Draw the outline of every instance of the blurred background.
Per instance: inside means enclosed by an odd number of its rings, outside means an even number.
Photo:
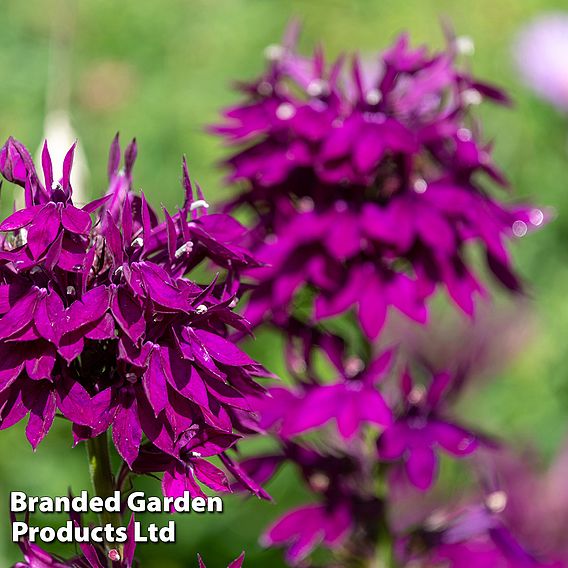
[[[565,3],[542,0],[405,0],[213,0],[163,0],[156,2],[101,0],[1,0],[3,25],[0,37],[0,139],[13,135],[35,152],[47,132],[60,153],[67,139],[78,138],[84,162],[82,183],[85,196],[93,198],[106,191],[106,165],[109,143],[118,130],[124,142],[135,135],[140,145],[134,180],[154,205],[174,206],[182,197],[179,181],[182,153],[187,155],[192,177],[202,185],[210,202],[230,196],[217,163],[225,154],[219,143],[205,132],[205,126],[217,120],[219,109],[237,99],[229,88],[231,80],[251,78],[263,68],[263,48],[278,41],[288,20],[295,15],[305,24],[301,45],[309,51],[319,40],[330,54],[359,49],[364,55],[386,47],[402,30],[409,30],[413,43],[442,47],[441,15],[449,18],[459,35],[470,36],[476,45],[471,62],[475,75],[506,87],[516,103],[512,110],[484,105],[480,110],[487,139],[495,138],[495,159],[510,178],[516,197],[529,197],[540,206],[553,206],[558,216],[547,228],[523,240],[514,250],[520,270],[528,283],[529,305],[521,310],[508,306],[507,342],[513,346],[514,358],[505,362],[505,348],[494,357],[495,371],[460,409],[467,422],[508,438],[514,445],[535,449],[546,463],[565,442],[568,419],[568,301],[568,120],[562,110],[539,98],[522,83],[515,58],[528,58],[515,47],[519,30],[540,14],[560,10]],[[243,549],[247,551],[246,567],[284,566],[279,551],[263,551],[256,541],[263,528],[283,511],[302,500],[302,492],[291,472],[285,471],[268,487],[276,501],[275,505],[232,497],[225,500],[226,512],[221,515],[188,515],[177,518],[178,544],[141,546],[138,552],[144,567],[183,568],[197,566],[196,552],[200,551],[210,568],[223,567]],[[9,566],[18,559],[17,547],[9,541],[7,498],[10,490],[22,490],[34,495],[64,495],[70,486],[75,493],[89,486],[84,448],[71,449],[72,441],[67,424],[57,423],[35,455],[24,440],[23,425],[0,433],[0,566]],[[261,335],[249,350],[275,372],[282,372],[281,353],[273,337]],[[3,215],[13,206],[13,189],[4,187],[1,205]],[[504,330],[495,325],[487,342],[502,345]],[[139,487],[158,494],[159,483],[145,479]],[[568,102],[568,50],[562,60]],[[56,524],[60,519],[34,517],[34,522]]]

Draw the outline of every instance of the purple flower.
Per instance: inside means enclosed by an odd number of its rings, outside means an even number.
[[[295,565],[312,552],[315,547],[321,543],[328,548],[337,548],[343,541],[351,527],[351,520],[349,510],[345,505],[331,509],[324,505],[305,505],[297,508],[287,513],[272,525],[262,537],[262,544],[266,546],[276,546],[287,545],[286,559],[291,565]]]
[[[344,370],[338,381],[332,384],[308,384],[300,391],[289,391],[281,387],[276,387],[270,390],[271,397],[259,402],[262,426],[268,428],[278,423],[278,434],[284,439],[304,433],[334,420],[341,436],[346,439],[352,438],[361,431],[362,425],[370,423],[385,427],[392,423],[392,413],[377,387],[378,383],[388,373],[393,357],[393,351],[389,350],[377,357],[366,367],[351,374]]]
[[[465,254],[470,243],[481,244],[489,269],[500,283],[513,292],[522,288],[514,272],[506,247],[507,241],[543,224],[547,216],[542,210],[522,205],[507,205],[492,197],[483,184],[484,177],[505,186],[505,179],[490,159],[491,146],[483,142],[474,126],[471,107],[484,99],[505,103],[509,100],[501,91],[476,80],[458,67],[456,42],[451,39],[447,51],[431,55],[425,49],[411,50],[404,35],[392,47],[367,64],[355,57],[352,67],[346,70],[342,58],[326,66],[321,49],[311,58],[298,55],[295,50],[296,29],[289,32],[282,46],[270,48],[268,68],[258,81],[240,87],[247,100],[225,112],[225,123],[213,130],[238,150],[227,160],[231,182],[245,182],[245,189],[230,206],[250,206],[258,216],[251,238],[265,266],[246,271],[260,282],[252,294],[246,315],[255,325],[268,318],[281,325],[293,314],[294,299],[308,288],[314,297],[313,319],[322,320],[354,308],[368,338],[377,338],[392,307],[421,324],[428,318],[427,300],[440,285],[463,312],[473,314],[475,296],[486,294]]]
[[[566,71],[566,59],[568,55],[568,13],[563,12],[540,15],[521,30],[514,49],[514,54],[518,68],[525,83],[541,97],[551,103],[561,111],[568,111],[568,77]]]
[[[269,374],[229,340],[230,327],[247,334],[248,323],[233,311],[241,271],[257,264],[242,243],[247,231],[235,220],[223,214],[205,214],[207,205],[199,188],[195,199],[185,163],[183,169],[184,205],[173,215],[164,210],[165,220],[160,221],[145,199],[131,190],[131,175],[136,153],[135,141],[125,151],[124,169],[119,169],[120,149],[117,137],[111,148],[109,168],[110,186],[107,195],[78,209],[73,203],[70,179],[74,147],[65,158],[62,180],[54,181],[47,143],[43,149],[43,183],[25,147],[10,138],[0,153],[0,170],[6,179],[25,188],[25,207],[1,222],[0,264],[0,429],[8,428],[28,415],[27,436],[34,449],[48,432],[57,410],[72,423],[76,442],[97,436],[111,427],[116,450],[131,467],[138,455],[143,436],[179,464],[196,448],[211,457],[212,438],[232,441],[215,447],[220,453],[237,440],[237,430],[249,432],[255,418],[247,397],[264,392],[254,378]],[[219,267],[219,273],[211,283],[199,284],[188,278],[196,266],[209,259]],[[207,470],[206,460],[200,460],[197,470]]]
[[[261,538],[261,543],[265,546],[287,546],[286,560],[292,565],[296,565],[302,561],[320,544],[330,549],[337,549],[362,520],[368,518],[378,506],[372,495],[365,495],[356,482],[359,471],[357,462],[349,456],[326,455],[307,447],[292,443],[288,443],[283,446],[281,454],[267,455],[249,459],[241,463],[241,467],[261,485],[276,473],[280,466],[286,461],[292,462],[299,468],[303,478],[311,491],[318,497],[318,502],[296,508],[283,515],[268,528]]]
[[[410,374],[406,372],[402,374],[401,387],[402,406],[399,415],[392,424],[383,431],[377,443],[379,457],[383,460],[403,460],[405,470],[411,483],[418,488],[424,490],[429,489],[435,479],[438,461],[437,450],[441,449],[455,457],[467,456],[476,450],[479,444],[479,439],[475,434],[464,428],[445,419],[440,413],[441,404],[452,378],[447,372],[434,375],[427,392],[418,385],[414,386]]]
[[[425,556],[423,565],[428,566],[450,565],[459,568],[475,565],[484,567],[501,566],[508,568],[561,568],[566,565],[563,561],[540,558],[527,550],[510,530],[500,517],[506,505],[506,493],[496,492],[487,496],[485,503],[469,505],[445,516],[439,511],[427,522],[431,525],[414,535],[417,544],[421,541],[430,549]]]

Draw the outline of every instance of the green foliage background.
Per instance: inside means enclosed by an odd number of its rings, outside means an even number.
[[[568,226],[567,155],[568,126],[566,118],[533,96],[519,83],[511,58],[517,28],[542,11],[568,8],[564,2],[537,0],[290,0],[161,0],[157,2],[134,0],[0,0],[2,27],[0,35],[0,139],[12,134],[34,149],[42,140],[50,41],[53,30],[66,30],[74,18],[74,48],[71,54],[71,108],[74,125],[90,167],[89,193],[93,198],[105,192],[107,151],[117,129],[125,141],[135,135],[139,142],[139,157],[134,180],[154,204],[172,206],[180,201],[180,156],[186,152],[193,178],[201,183],[211,201],[230,195],[215,164],[224,154],[218,142],[204,132],[204,126],[216,120],[218,109],[236,99],[228,88],[231,79],[251,77],[261,69],[263,47],[278,40],[289,17],[299,16],[304,23],[303,46],[309,50],[320,40],[331,54],[357,49],[364,53],[383,48],[402,30],[410,31],[414,42],[442,46],[439,16],[446,15],[459,33],[471,36],[477,45],[472,67],[477,75],[505,86],[515,99],[515,109],[482,108],[486,136],[496,139],[496,159],[509,176],[517,195],[556,208],[557,218],[550,226],[515,246],[515,257],[529,285],[533,318],[517,317],[513,322],[520,336],[531,325],[530,338],[520,353],[461,409],[466,419],[521,446],[535,447],[550,460],[566,435],[568,398],[568,304],[565,293],[568,286],[567,241]],[[302,492],[291,472],[285,472],[270,487],[277,505],[228,497],[224,515],[178,518],[178,544],[140,547],[144,567],[187,568],[197,565],[195,553],[200,550],[210,567],[222,567],[245,548],[248,567],[283,566],[279,552],[262,550],[256,542],[261,529],[281,511],[302,500]],[[26,444],[22,427],[0,433],[0,566],[8,566],[18,558],[16,546],[9,542],[7,495],[14,488],[35,495],[59,495],[89,487],[83,447],[73,448],[67,425],[59,422],[35,455]],[[275,371],[281,370],[281,350],[274,338],[262,335],[250,350]],[[11,189],[5,189],[1,200],[4,214],[11,206]],[[158,483],[149,479],[140,485],[157,493]],[[34,517],[40,523],[54,523],[54,518]]]

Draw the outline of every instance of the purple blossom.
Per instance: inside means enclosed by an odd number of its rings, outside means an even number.
[[[381,507],[372,494],[366,494],[358,484],[358,477],[360,464],[349,455],[326,455],[307,446],[302,446],[295,443],[285,443],[280,454],[266,455],[248,459],[241,463],[241,467],[260,484],[266,483],[277,471],[284,462],[289,461],[296,465],[309,489],[317,496],[318,502],[296,508],[286,513],[271,525],[261,537],[261,543],[265,546],[287,546],[286,560],[292,565],[300,564],[319,544],[333,550],[344,544],[347,537],[355,531],[357,526],[376,516],[375,511]]]
[[[436,519],[430,519],[430,524],[436,523],[440,526],[429,526],[420,534],[416,534],[413,538],[423,541],[430,550],[425,556],[424,566],[436,566],[448,563],[453,567],[459,568],[471,566],[502,566],[506,568],[562,568],[566,564],[561,561],[551,561],[539,558],[526,549],[499,516],[506,504],[506,495],[500,491],[487,496],[485,503],[469,505],[450,514],[445,519],[440,511],[435,513]]]
[[[331,509],[324,505],[306,505],[297,508],[287,513],[271,526],[263,536],[262,543],[266,546],[278,546],[287,545],[286,559],[291,565],[295,565],[306,557],[320,543],[329,548],[336,548],[342,543],[351,527],[351,520],[348,506],[344,505]]]
[[[269,374],[229,340],[229,328],[248,333],[248,323],[233,311],[241,272],[258,264],[242,245],[247,230],[225,214],[205,214],[207,205],[199,188],[195,199],[185,163],[183,167],[184,205],[173,215],[164,210],[165,221],[160,221],[143,196],[132,192],[132,168],[137,154],[135,141],[127,148],[121,170],[119,138],[112,143],[109,166],[109,190],[107,195],[78,209],[73,203],[70,179],[74,147],[66,154],[62,180],[54,181],[47,143],[42,154],[43,183],[24,145],[10,138],[0,152],[0,170],[6,179],[24,187],[25,207],[9,216],[0,225],[0,303],[0,429],[8,428],[29,415],[26,434],[34,449],[49,431],[57,410],[72,423],[76,442],[94,437],[111,428],[116,450],[131,467],[137,458],[143,436],[174,461],[182,463],[192,452],[212,456],[210,439],[231,439],[231,444],[215,446],[215,451],[224,452],[238,437],[237,430],[248,430],[255,419],[247,397],[264,392],[254,379]],[[187,276],[206,259],[219,266],[219,274],[208,284],[195,283]],[[209,468],[202,459],[198,471]]]
[[[420,385],[414,385],[410,375],[407,371],[402,374],[400,387],[402,402],[400,412],[393,424],[386,428],[379,438],[377,444],[379,457],[383,460],[403,460],[405,470],[411,483],[418,488],[424,490],[429,489],[435,479],[438,461],[437,450],[441,449],[455,457],[461,457],[469,455],[476,450],[479,444],[478,435],[444,418],[440,411],[444,396],[450,386],[452,378],[449,373],[440,373],[433,376],[428,390],[423,389]]]
[[[568,112],[568,77],[566,71],[566,59],[568,55],[568,12],[558,12],[540,15],[522,29],[514,47],[514,54],[518,68],[525,83],[542,98],[548,101],[561,111]]]
[[[543,224],[547,215],[542,210],[523,205],[507,205],[492,197],[483,184],[484,178],[506,186],[505,179],[490,159],[491,146],[483,142],[474,123],[471,107],[484,99],[507,103],[507,96],[492,86],[480,82],[458,67],[456,42],[451,39],[445,52],[430,55],[425,48],[411,50],[406,36],[401,36],[392,47],[367,65],[357,57],[346,71],[343,57],[327,66],[320,49],[310,59],[295,52],[296,29],[290,29],[282,46],[270,48],[267,70],[257,81],[239,86],[247,100],[225,112],[225,123],[213,130],[238,150],[227,160],[231,182],[245,182],[245,189],[230,206],[248,205],[258,214],[253,239],[259,245],[258,256],[266,266],[247,271],[260,282],[252,294],[246,315],[255,324],[268,318],[280,325],[293,313],[293,299],[306,287],[314,292],[313,318],[319,321],[355,308],[367,337],[376,338],[383,327],[390,307],[423,324],[428,318],[427,300],[440,284],[463,313],[473,314],[475,296],[487,294],[465,256],[469,243],[481,244],[490,272],[510,291],[522,290],[506,249],[506,242]]]
[[[279,435],[286,439],[322,426],[332,420],[336,422],[339,433],[344,439],[349,439],[361,431],[362,426],[369,423],[385,427],[392,423],[392,412],[377,387],[379,382],[388,373],[393,357],[393,351],[389,350],[379,356],[363,369],[350,376],[346,369],[334,384],[308,384],[300,391],[290,391],[281,387],[275,387],[269,390],[271,396],[258,403],[261,414],[261,425],[268,429],[277,422]]]

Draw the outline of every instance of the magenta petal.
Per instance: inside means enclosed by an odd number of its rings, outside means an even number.
[[[0,339],[6,339],[25,328],[29,324],[33,317],[37,302],[40,296],[40,291],[34,287],[30,292],[18,300],[12,307],[9,312],[0,319]]]
[[[410,454],[406,462],[406,471],[410,481],[413,485],[422,490],[426,490],[432,485],[437,467],[437,458],[435,453],[431,447],[427,446],[421,447],[413,447]]]
[[[199,481],[215,491],[221,492],[225,492],[229,491],[229,485],[228,480],[224,472],[206,460],[199,459],[191,461],[194,468],[195,475]]]
[[[330,420],[336,417],[341,406],[344,400],[344,392],[341,384],[336,386],[324,386],[316,387],[306,395],[303,401],[291,407],[291,412],[284,416],[284,424],[281,431],[282,436],[293,436],[321,426]]]
[[[111,392],[109,388],[92,397],[88,393],[79,383],[71,379],[57,381],[57,393],[58,407],[64,416],[76,424],[92,427],[96,426],[103,411],[109,407],[111,399]]]
[[[468,455],[475,451],[479,446],[479,442],[475,436],[463,428],[447,422],[441,421],[431,422],[431,426],[434,438],[443,449],[455,456],[463,456]]]
[[[20,383],[15,385],[10,389],[0,393],[0,430],[9,428],[17,423],[25,417],[29,410],[28,405],[25,403],[23,390],[24,386]]]
[[[360,416],[357,396],[352,393],[346,393],[338,409],[338,413],[336,418],[339,434],[345,439],[351,439],[359,429],[362,421]]]
[[[389,426],[392,422],[392,412],[382,396],[377,390],[365,389],[358,398],[359,416],[361,420],[383,426]]]
[[[7,389],[17,378],[23,369],[25,362],[25,352],[23,352],[19,349],[5,344],[0,344],[0,393]]]
[[[179,497],[183,496],[185,491],[189,491],[192,498],[199,497],[205,497],[205,494],[193,478],[192,474],[188,471],[184,471],[182,465],[176,464],[177,465],[165,471],[162,482],[162,490],[165,496],[172,497]]]
[[[57,403],[55,393],[52,389],[52,385],[48,383],[42,385],[40,390],[39,384],[36,386],[37,392],[30,409],[30,415],[26,430],[26,435],[34,450],[35,450],[51,428],[55,415]]]
[[[255,363],[250,357],[238,348],[231,342],[216,334],[200,329],[196,329],[195,334],[199,339],[203,345],[214,359],[223,364],[234,366],[250,365]]]
[[[51,291],[47,295],[40,298],[35,314],[34,321],[35,326],[39,333],[47,340],[56,345],[58,344],[61,336],[61,332],[60,327],[63,320],[64,306],[62,299],[56,292]]]
[[[400,458],[406,449],[408,444],[408,428],[404,422],[395,422],[382,433],[378,440],[378,446],[379,456],[381,459],[392,460]]]
[[[134,343],[137,343],[144,333],[146,326],[142,307],[137,299],[121,287],[116,292],[113,297],[111,307],[112,313],[122,329]]]
[[[36,380],[47,379],[51,380],[53,368],[54,368],[56,355],[53,347],[52,347],[45,350],[44,352],[28,354],[28,359],[26,362],[26,372],[30,379]]]
[[[138,455],[140,444],[142,440],[142,429],[138,417],[138,412],[137,403],[135,397],[128,395],[124,395],[119,406],[113,423],[112,432],[113,440],[117,450],[130,467]]]
[[[39,258],[55,240],[59,232],[61,224],[60,213],[55,204],[49,203],[38,212],[28,230],[27,240],[29,248],[34,258]]]
[[[93,288],[83,295],[81,299],[71,304],[66,313],[66,319],[65,334],[79,329],[84,326],[100,320],[108,309],[110,304],[110,292],[108,288],[104,286]]]
[[[168,405],[167,383],[166,376],[161,361],[159,347],[155,347],[150,356],[148,367],[143,378],[144,389],[147,397],[153,409],[156,416]]]
[[[0,225],[0,231],[14,231],[26,226],[32,221],[37,213],[41,210],[42,206],[33,206],[17,211],[4,220]]]
[[[88,234],[92,225],[91,217],[86,211],[73,207],[75,206],[68,205],[61,211],[61,221],[64,228],[74,234]]]
[[[245,552],[243,551],[239,556],[238,558],[237,558],[229,564],[227,568],[242,568],[245,557]]]
[[[384,325],[387,314],[387,307],[385,299],[385,289],[377,276],[371,276],[360,296],[358,315],[362,328],[368,338],[373,339],[377,337]]]
[[[344,539],[347,535],[352,525],[352,518],[350,510],[347,506],[343,505],[330,512],[328,512],[325,524],[325,532],[324,541],[329,547],[334,548],[338,546]]]

